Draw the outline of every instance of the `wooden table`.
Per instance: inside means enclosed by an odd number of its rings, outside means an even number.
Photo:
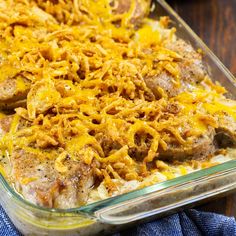
[[[189,25],[195,31],[220,59],[231,72],[236,76],[236,0],[166,0]],[[223,198],[221,198],[199,207],[202,210],[215,212],[223,214],[230,216],[236,216],[236,193]]]

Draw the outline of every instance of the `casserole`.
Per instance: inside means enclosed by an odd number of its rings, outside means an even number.
[[[63,210],[50,209],[50,210],[36,207],[31,204],[27,203],[11,190],[2,177],[3,194],[1,194],[3,205],[15,224],[25,235],[30,234],[62,234],[73,235],[77,233],[82,235],[100,233],[99,230],[114,228],[108,224],[118,224],[118,227],[127,223],[171,210],[175,208],[234,188],[233,182],[235,162],[231,161],[224,164],[200,171],[159,184],[136,191],[117,197],[112,198],[96,203],[75,209]],[[157,6],[158,16],[163,15],[169,15],[177,29],[178,36],[192,43],[195,48],[200,48],[206,53],[205,60],[211,69],[212,77],[223,85],[233,94],[234,90],[233,85],[234,85],[233,78],[230,74],[221,64],[191,31],[167,5],[164,1],[159,1]],[[96,222],[97,226],[93,224],[95,218],[107,224]],[[172,198],[167,196],[174,196],[174,204]],[[95,229],[97,232],[90,231]],[[93,218],[91,221],[89,217]]]

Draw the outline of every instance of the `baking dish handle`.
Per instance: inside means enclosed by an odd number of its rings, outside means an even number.
[[[236,173],[235,169],[224,171],[224,172],[211,175],[203,178],[199,178],[195,180],[166,189],[159,191],[137,198],[116,205],[103,208],[98,210],[94,212],[95,217],[100,221],[105,223],[117,225],[129,223],[135,221],[153,216],[163,216],[163,213],[169,214],[174,212],[182,206],[191,205],[196,202],[231,190],[236,188]]]

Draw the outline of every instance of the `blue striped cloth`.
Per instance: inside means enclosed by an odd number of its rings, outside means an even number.
[[[187,210],[149,223],[147,223],[138,225],[135,227],[119,233],[114,234],[111,236],[199,236],[204,235],[211,236],[236,236],[236,223],[234,217],[228,217],[212,213],[201,212],[196,210]],[[0,206],[0,236],[22,236],[19,232],[14,226],[2,208]]]

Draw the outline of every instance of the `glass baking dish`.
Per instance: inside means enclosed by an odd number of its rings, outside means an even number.
[[[198,203],[211,197],[231,191],[236,189],[236,160],[232,160],[207,169],[201,170],[138,190],[114,197],[78,208],[64,210],[43,208],[32,204],[23,199],[7,182],[1,174],[0,177],[0,202],[3,207],[17,228],[25,235],[102,235],[116,231],[136,223],[138,221],[147,221],[153,218],[172,213],[184,207]],[[230,96],[235,97],[236,93],[235,80],[233,76],[181,18],[172,10],[164,0],[157,0],[155,9],[151,14],[152,18],[163,16],[169,16],[172,26],[176,27],[177,31],[177,36],[192,44],[195,49],[201,49],[205,55],[204,60],[213,79],[220,82],[229,92]]]

